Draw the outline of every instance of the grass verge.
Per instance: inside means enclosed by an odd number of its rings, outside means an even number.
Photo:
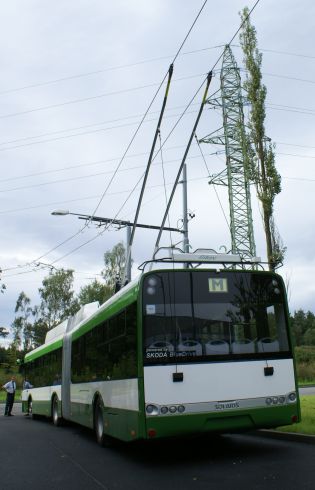
[[[288,426],[278,427],[277,430],[281,432],[285,432],[298,433],[310,435],[315,435],[315,395],[309,395],[300,397],[301,407],[302,420],[300,423]]]
[[[6,399],[6,392],[3,390],[1,390],[0,393],[0,403],[5,403]],[[21,390],[17,389],[16,391],[15,398],[15,402],[20,402],[21,400]]]

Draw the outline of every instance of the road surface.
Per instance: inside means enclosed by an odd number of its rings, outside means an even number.
[[[239,490],[294,490],[313,490],[315,478],[314,445],[296,442],[271,439],[253,435],[229,435],[201,438],[130,444],[118,444],[111,448],[101,448],[96,444],[93,432],[74,424],[69,424],[64,427],[55,427],[47,419],[33,420],[20,412],[20,404],[14,406],[14,417],[3,417],[3,404],[0,408],[1,460],[0,489],[7,490],[100,490]]]

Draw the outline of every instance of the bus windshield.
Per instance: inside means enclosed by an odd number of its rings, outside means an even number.
[[[282,282],[276,274],[250,271],[230,271],[183,270],[153,272],[145,277],[143,283],[143,318],[144,340],[144,364],[191,362],[207,362],[213,360],[232,360],[248,358],[265,358],[292,357],[290,352],[285,307],[286,302]]]

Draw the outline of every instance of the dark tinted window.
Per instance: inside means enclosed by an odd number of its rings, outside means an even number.
[[[275,274],[262,274],[251,272],[222,271],[219,273],[201,270],[152,273],[145,278],[143,286],[143,299],[145,362],[171,362],[214,359],[218,358],[257,357],[288,355],[289,347],[285,310],[285,296],[280,279]]]
[[[135,302],[117,315],[105,321],[72,343],[72,382],[74,383],[98,380],[123,379],[137,376],[136,352],[136,304]]]
[[[62,360],[62,349],[60,348],[43,356],[25,364],[25,375],[30,383],[34,388],[54,385],[61,384]]]

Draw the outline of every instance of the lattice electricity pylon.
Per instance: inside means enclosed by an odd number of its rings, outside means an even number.
[[[226,169],[218,175],[212,177],[209,184],[221,184],[228,186],[230,214],[231,252],[240,254],[244,260],[256,256],[256,250],[254,238],[250,190],[247,168],[247,157],[246,144],[241,83],[239,71],[230,47],[226,45],[224,53],[220,77],[221,83],[220,94],[217,98],[216,94],[207,99],[207,103],[222,108],[223,118],[223,127],[200,140],[199,142],[225,145],[226,159]]]

